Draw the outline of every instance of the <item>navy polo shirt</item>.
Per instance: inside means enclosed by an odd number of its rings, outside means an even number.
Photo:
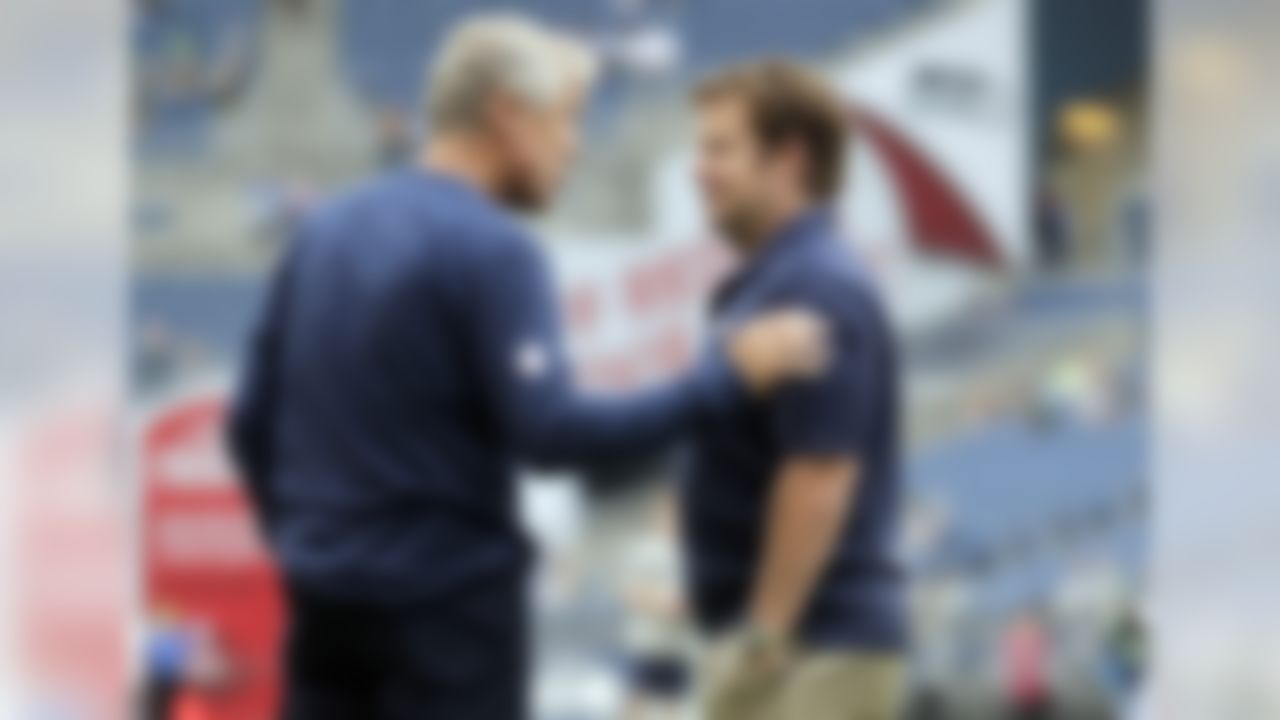
[[[799,628],[800,640],[812,646],[899,649],[906,641],[902,576],[895,558],[900,489],[897,363],[892,335],[877,295],[840,239],[829,213],[820,209],[795,220],[765,246],[715,297],[716,322],[726,326],[783,304],[809,307],[825,318],[833,330],[834,359],[823,377],[791,385],[767,400],[744,400],[737,411],[710,419],[698,430],[683,482],[688,569],[696,616],[703,628],[713,634],[743,621],[762,560],[771,490],[782,464],[790,457],[842,455],[857,458],[862,470],[851,513]]]
[[[517,512],[516,463],[579,465],[658,451],[746,393],[717,352],[679,380],[632,395],[585,395],[575,391],[561,336],[556,295],[541,251],[534,239],[487,196],[449,177],[410,169],[381,178],[334,199],[309,217],[281,262],[243,371],[232,415],[230,439],[251,499],[286,576],[294,587],[344,600],[408,603],[520,575],[528,558]]]

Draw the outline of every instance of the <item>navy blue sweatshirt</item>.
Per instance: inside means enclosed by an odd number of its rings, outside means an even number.
[[[514,467],[517,461],[556,465],[585,464],[652,452],[677,439],[701,419],[738,403],[743,388],[718,352],[710,352],[687,377],[631,396],[591,396],[575,392],[559,329],[557,302],[543,256],[532,237],[489,198],[459,181],[415,169],[380,178],[327,204],[309,217],[279,264],[236,394],[229,431],[231,445],[263,528],[290,583],[308,591],[356,601],[411,602],[524,570],[528,553],[519,525]]]

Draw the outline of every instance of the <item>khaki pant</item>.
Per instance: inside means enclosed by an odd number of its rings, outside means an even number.
[[[765,677],[747,676],[731,668],[734,661],[729,648],[712,648],[705,669],[705,720],[899,720],[905,675],[905,663],[898,654],[863,652],[816,651],[799,653],[782,672]]]

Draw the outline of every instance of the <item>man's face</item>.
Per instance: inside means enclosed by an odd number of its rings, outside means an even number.
[[[491,125],[503,171],[499,191],[502,201],[516,209],[526,211],[540,211],[550,205],[560,187],[578,151],[580,114],[586,97],[587,88],[581,83],[576,83],[565,91],[559,100],[547,107],[539,107],[504,96],[497,97],[491,116]]]
[[[709,218],[719,231],[738,244],[754,242],[766,226],[770,215],[772,191],[775,181],[776,168],[754,133],[745,102],[736,97],[711,98],[701,104],[698,120],[698,151],[697,178]]]

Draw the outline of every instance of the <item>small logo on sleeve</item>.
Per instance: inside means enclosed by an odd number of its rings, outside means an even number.
[[[532,382],[542,379],[547,374],[550,364],[548,352],[543,344],[537,341],[530,340],[522,343],[517,348],[514,359],[515,370],[518,377],[526,381]]]

